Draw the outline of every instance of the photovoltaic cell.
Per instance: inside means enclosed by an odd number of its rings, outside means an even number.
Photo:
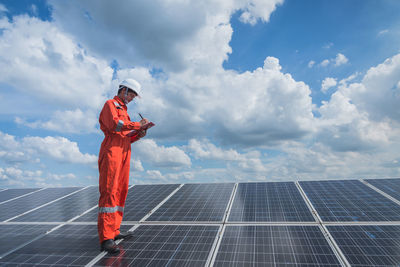
[[[338,260],[318,226],[256,226],[226,226],[216,257],[214,266],[341,266]]]
[[[328,230],[349,262],[353,266],[400,266],[400,226],[389,225],[359,226],[353,225],[351,226],[327,226]]]
[[[96,263],[95,266],[191,266],[204,266],[210,253],[214,241],[218,232],[219,226],[201,226],[197,225],[193,226],[175,225],[140,225],[134,232],[133,237],[120,243],[122,251],[119,255],[114,257],[108,256]]]
[[[323,221],[400,221],[400,206],[364,184],[357,180],[336,180],[332,181],[311,181],[299,182],[309,199]]]
[[[165,184],[163,185],[136,185],[129,190],[125,205],[123,220],[126,221],[138,221],[141,219],[177,188],[179,187],[179,184]],[[94,209],[94,210],[78,218],[75,222],[93,221],[97,221],[98,209]]]
[[[315,221],[311,213],[296,186],[294,182],[280,182],[278,183],[240,183],[238,186],[233,204],[230,212],[229,221],[250,222],[268,222],[272,221],[277,222],[282,221]]]
[[[13,198],[18,197],[31,192],[39,190],[39,188],[34,188],[36,189],[29,188],[31,189],[8,189],[0,192],[0,202],[2,202]]]
[[[52,228],[57,225],[0,225],[0,257],[1,257],[12,250],[24,244],[45,233]]]
[[[71,188],[48,188],[31,194],[8,202],[0,204],[0,209],[8,212],[0,212],[0,221],[6,220],[40,206],[49,202],[55,200],[68,194],[78,190],[80,188],[75,187]]]
[[[364,181],[366,181],[377,188],[391,196],[396,199],[400,201],[400,179],[367,179]]]
[[[234,184],[186,184],[181,188],[166,202],[153,213],[146,221],[222,221],[231,195]]]
[[[81,214],[96,205],[98,201],[99,194],[98,187],[89,187],[67,197],[54,202],[39,209],[33,211],[22,216],[16,218],[11,221],[26,222],[64,222],[69,220],[76,216]]]
[[[84,266],[96,257],[100,252],[100,247],[97,232],[97,227],[94,225],[66,225],[29,244],[1,259],[0,260],[0,265],[4,265],[8,266],[13,265],[19,265],[59,266]],[[123,226],[123,231],[130,229],[127,226]]]

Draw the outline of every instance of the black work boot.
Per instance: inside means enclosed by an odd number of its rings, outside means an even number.
[[[121,233],[116,236],[115,236],[114,240],[122,239],[131,237],[132,235],[133,237],[133,233],[131,232],[121,232]]]
[[[104,241],[101,243],[101,251],[105,251],[111,254],[119,254],[120,250],[116,244],[115,243],[113,239],[109,239]]]

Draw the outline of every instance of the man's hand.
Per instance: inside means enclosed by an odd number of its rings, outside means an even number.
[[[146,124],[150,122],[145,118],[143,118],[140,122],[141,127]]]

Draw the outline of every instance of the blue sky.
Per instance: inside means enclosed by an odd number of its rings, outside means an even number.
[[[128,105],[131,118],[138,121],[138,111],[156,123],[146,138],[132,145],[131,183],[174,183],[268,181],[350,178],[399,177],[400,171],[400,18],[400,2],[394,1],[292,1],[288,0],[248,1],[121,1],[117,4],[106,1],[4,1],[0,2],[0,136],[0,188],[87,185],[98,184],[97,155],[103,135],[99,129],[98,115],[105,100],[114,96],[119,82],[132,77],[142,84],[143,98]]]

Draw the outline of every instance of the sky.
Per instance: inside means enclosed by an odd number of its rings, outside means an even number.
[[[144,138],[132,145],[130,184],[177,183],[255,182],[338,179],[381,178],[400,177],[400,1],[394,0],[303,0],[167,0],[141,1],[75,0],[67,1],[47,0],[0,0],[0,188],[87,186],[98,184],[97,156],[104,136],[99,128],[98,117],[105,101],[115,96],[119,83],[128,77],[136,80],[142,85],[142,97],[127,105],[131,120],[139,121],[138,111],[156,124]]]

